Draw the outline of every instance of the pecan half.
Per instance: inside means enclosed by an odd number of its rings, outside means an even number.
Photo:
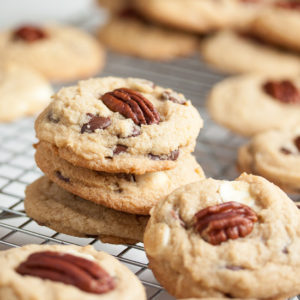
[[[202,210],[195,214],[195,222],[194,227],[200,234],[202,238],[208,242],[213,245],[218,245],[225,241],[229,239],[236,239],[240,237],[244,237],[251,233],[253,229],[254,224],[257,220],[257,216],[255,212],[249,207],[240,203],[232,201],[232,202],[223,203],[218,205],[208,207]]]
[[[114,279],[102,268],[94,262],[80,257],[69,254],[49,251],[32,253],[27,259],[16,268],[16,272],[22,275],[25,275],[37,277],[67,284],[75,286],[84,291],[89,293],[100,294],[106,293],[114,289],[116,285]]]
[[[41,39],[45,39],[47,36],[47,34],[41,29],[37,27],[33,26],[23,26],[16,30],[13,34],[13,38],[16,40],[22,40],[31,43]]]
[[[263,90],[268,94],[281,102],[289,104],[300,104],[300,93],[296,86],[290,81],[288,80],[283,80],[281,81],[270,81],[266,82],[263,86]]]
[[[140,125],[144,124],[145,125],[158,124],[160,120],[159,114],[151,102],[138,92],[127,88],[120,88],[110,92],[109,92],[101,96],[101,99],[108,108],[114,112],[118,112],[126,118],[131,118],[135,124]]]
[[[300,153],[300,136],[299,136],[294,139],[294,143]]]
[[[103,117],[91,114],[92,113],[87,113],[88,117],[90,117],[90,121],[84,124],[83,125],[81,129],[81,133],[85,133],[85,132],[89,133],[93,133],[98,129],[105,129],[111,125],[111,119],[108,117]]]
[[[275,2],[275,6],[281,8],[295,10],[300,10],[300,2],[297,0],[281,0],[283,1],[279,1]]]

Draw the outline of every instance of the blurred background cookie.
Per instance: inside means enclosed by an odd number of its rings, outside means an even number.
[[[48,81],[40,74],[35,70],[23,65],[21,65],[11,62],[0,62],[0,121],[13,121],[22,117],[35,114],[39,112],[48,105],[53,91]]]
[[[286,191],[290,193],[299,193],[300,191],[300,126],[284,130],[272,131],[265,132],[255,136],[250,142],[240,148],[238,154],[238,166],[241,172],[246,172],[256,174],[266,178]]]
[[[300,75],[300,55],[293,53],[285,52],[281,50],[277,49],[250,35],[227,30],[218,32],[215,34],[206,38],[201,45],[201,54],[203,59],[216,69],[230,73],[242,73],[257,72],[271,75],[274,74],[285,76],[286,75]]]
[[[60,25],[50,25],[40,26],[27,25],[0,32],[0,56],[2,61],[13,61],[27,65],[37,70],[47,78],[54,81],[69,81],[94,75],[101,70],[104,64],[104,51],[95,38],[78,28]]]
[[[251,136],[264,131],[271,129],[281,128],[296,125],[300,123],[300,82],[298,77],[291,77],[288,79],[262,75],[260,74],[248,74],[250,75],[239,76],[226,79],[217,84],[211,91],[208,97],[207,107],[212,118],[217,122],[237,133],[247,136]]]

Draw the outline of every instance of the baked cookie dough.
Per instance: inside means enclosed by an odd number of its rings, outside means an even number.
[[[47,106],[53,91],[48,81],[36,71],[27,67],[11,62],[0,62],[0,121],[8,122],[9,121],[13,121],[21,117],[34,114],[39,112]]]
[[[300,80],[296,77],[289,77],[279,78],[257,74],[249,74],[251,75],[236,76],[223,81],[214,86],[209,95],[207,105],[211,116],[215,121],[237,133],[246,136],[251,136],[267,130],[293,126],[300,123]]]
[[[42,142],[36,145],[36,153],[35,157],[37,164],[44,173],[53,181],[64,189],[85,199],[110,208],[130,213],[148,215],[150,210],[158,201],[166,196],[179,187],[192,182],[198,181],[204,178],[204,174],[202,169],[193,156],[189,154],[177,164],[175,168],[167,171],[155,172],[148,173],[141,175],[127,174],[121,173],[117,174],[113,174],[90,170],[85,168],[74,166],[58,156],[56,147],[46,142]]]
[[[249,173],[260,175],[266,178],[270,181],[279,186],[287,192],[292,193],[300,193],[300,126],[295,128],[287,130],[275,130],[262,133],[256,136],[248,143],[239,149],[238,160],[238,165],[240,170]]]
[[[35,125],[38,139],[52,144],[58,147],[58,155],[64,159],[75,165],[90,169],[112,173],[126,173],[143,174],[147,172],[164,170],[174,168],[183,157],[194,150],[196,138],[203,123],[198,112],[184,96],[171,90],[160,87],[147,80],[131,78],[106,77],[81,81],[75,86],[64,88],[54,95],[51,103],[38,118]]]
[[[28,216],[32,218],[39,224],[49,227],[58,232],[74,236],[83,237],[91,237],[98,238],[103,242],[111,243],[132,244],[143,241],[143,233],[148,220],[147,216],[134,215],[121,212],[99,205],[93,203],[72,194],[63,189],[44,176],[37,180],[26,188],[25,209]]]
[[[101,27],[98,33],[98,37],[102,43],[114,51],[147,59],[160,60],[170,60],[176,58],[176,57],[187,56],[196,51],[198,44],[198,38],[192,34],[180,32],[175,30],[165,28],[146,22],[137,15],[132,15],[129,12],[129,15],[121,15],[114,16],[109,20],[107,24]]]
[[[257,72],[271,75],[276,74],[279,76],[300,75],[300,56],[296,54],[282,51],[275,48],[267,44],[258,41],[246,35],[227,30],[225,31],[221,31],[205,39],[201,47],[201,54],[204,60],[219,70],[230,73],[242,73]]]
[[[212,0],[204,0],[200,1],[196,0],[143,0],[133,0],[132,3],[135,8],[143,15],[151,21],[156,21],[165,25],[176,28],[199,33],[204,33],[229,27],[242,27],[249,23],[252,19],[257,10],[261,5],[251,3],[244,3],[244,1],[238,0],[220,0],[216,1]],[[261,2],[266,2],[265,0]]]
[[[273,6],[268,9],[262,10],[255,19],[255,20],[251,25],[251,29],[255,34],[259,36],[263,39],[283,47],[298,51],[300,51],[300,43],[299,39],[300,25],[300,6],[299,1],[295,0],[280,0],[275,2]]]
[[[71,27],[59,25],[49,25],[45,26],[25,26],[11,30],[0,32],[0,56],[2,61],[14,61],[28,65],[43,74],[46,78],[56,81],[69,81],[94,75],[101,69],[104,63],[104,51],[97,41],[87,33],[79,29]]]
[[[170,294],[178,298],[192,297],[205,298],[257,298],[261,299],[280,298],[286,298],[299,294],[300,290],[300,280],[299,276],[300,258],[298,254],[300,250],[300,211],[284,192],[264,178],[252,175],[243,174],[236,181],[225,181],[210,179],[206,179],[199,182],[190,184],[178,189],[157,205],[151,212],[151,216],[145,231],[144,240],[145,249],[154,275]]]
[[[0,299],[11,300],[26,300],[30,299],[41,300],[64,300],[68,299],[77,300],[121,300],[146,300],[145,292],[141,283],[133,273],[116,259],[110,255],[104,252],[98,252],[91,246],[82,247],[76,246],[50,245],[28,245],[20,248],[15,248],[0,252],[0,262],[1,266],[0,277]]]

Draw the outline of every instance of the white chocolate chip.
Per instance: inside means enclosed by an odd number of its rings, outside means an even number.
[[[220,197],[222,202],[226,202],[235,201],[249,206],[252,207],[255,205],[255,199],[251,196],[250,191],[250,187],[248,183],[240,181],[236,181],[230,182],[229,181],[221,184],[219,190]]]
[[[163,188],[167,188],[167,187],[169,183],[169,177],[163,172],[153,172],[151,173],[147,173],[143,175],[137,177],[137,181],[140,181],[139,178],[142,179],[141,182],[146,182],[150,189],[151,188],[156,189]]]

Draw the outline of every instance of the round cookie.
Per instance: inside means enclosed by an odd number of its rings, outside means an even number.
[[[254,74],[237,76],[225,80],[214,86],[209,95],[207,105],[211,116],[215,121],[237,133],[246,136],[251,136],[267,130],[293,126],[300,123],[300,80],[295,77],[280,79],[269,76]]]
[[[287,192],[294,193],[300,193],[300,127],[287,130],[269,131],[255,136],[250,142],[239,149],[238,164],[240,170],[259,175],[264,177],[279,186]]]
[[[179,32],[175,30],[160,27],[156,25],[146,22],[136,15],[127,15],[123,16],[121,15],[112,17],[107,24],[100,28],[98,35],[99,38],[102,43],[114,51],[147,59],[160,60],[170,60],[182,56],[187,56],[195,52],[198,45],[198,38],[188,33]]]
[[[127,174],[121,173],[117,174],[113,174],[90,170],[85,168],[74,166],[58,156],[56,147],[48,143],[42,142],[36,145],[36,153],[35,157],[37,164],[44,173],[53,181],[64,189],[85,199],[110,208],[130,213],[148,215],[151,208],[160,200],[182,185],[201,180],[205,177],[202,169],[193,156],[189,154],[177,164],[175,168],[167,171],[155,172],[148,173],[141,175]]]
[[[25,66],[22,66],[12,62],[2,63],[1,61],[0,66],[0,121],[13,121],[21,117],[35,114],[45,108],[49,102],[53,91],[48,81],[43,78],[38,72]]]
[[[251,29],[255,34],[259,36],[263,39],[283,47],[298,51],[300,51],[300,42],[298,37],[300,29],[300,8],[299,1],[291,0],[280,0],[275,2],[273,6],[268,9],[261,11],[255,19],[251,25]]]
[[[281,189],[261,177],[244,174],[234,181],[223,181],[211,179],[206,179],[199,182],[190,184],[178,189],[157,205],[151,212],[151,216],[145,231],[144,240],[145,249],[150,263],[149,266],[160,283],[173,295],[178,298],[190,297],[241,298],[257,298],[261,299],[284,298],[299,294],[300,290],[300,279],[297,275],[300,267],[300,258],[298,254],[300,250],[300,212],[297,207]]]
[[[248,36],[230,31],[221,31],[203,41],[201,48],[201,54],[204,60],[219,70],[230,73],[242,73],[257,72],[271,75],[276,74],[279,76],[300,75],[300,56],[293,53],[284,52],[254,39]]]
[[[174,168],[183,157],[194,150],[196,138],[202,125],[202,120],[190,101],[186,100],[183,95],[155,85],[151,82],[146,80],[130,78],[125,79],[113,77],[107,77],[81,81],[75,86],[64,88],[54,95],[51,103],[38,118],[35,125],[38,139],[54,144],[58,147],[58,155],[73,164],[90,169],[112,173],[126,173],[143,174],[147,172],[164,170]]]
[[[59,25],[48,25],[43,27],[31,26],[26,26],[11,30],[5,31],[0,33],[0,54],[1,60],[6,61],[12,60],[21,63],[26,64],[40,72],[48,79],[58,81],[69,81],[84,77],[88,77],[97,73],[102,67],[104,63],[104,52],[102,48],[96,40],[88,34],[81,30],[76,28]]]
[[[163,0],[133,0],[132,3],[135,8],[143,15],[150,20],[155,21],[176,28],[199,33],[204,33],[228,27],[242,27],[249,23],[257,9],[258,5],[248,4],[250,3],[245,4],[244,1],[238,0],[218,0],[220,1],[208,0],[199,1],[197,0]]]
[[[28,245],[20,248],[15,248],[0,252],[0,261],[1,265],[0,278],[0,298],[7,300],[25,300],[29,299],[42,300],[64,300],[68,299],[77,300],[120,300],[146,300],[145,292],[141,283],[135,275],[125,266],[112,256],[104,252],[98,252],[91,246],[81,247],[77,246],[53,245]]]
[[[80,237],[93,237],[98,238],[103,242],[120,244],[133,244],[143,241],[143,233],[148,220],[147,216],[134,215],[121,212],[99,205],[93,203],[72,194],[66,191],[54,183],[44,176],[37,180],[26,188],[25,209],[28,216],[32,218],[39,224],[49,227],[58,232]]]

